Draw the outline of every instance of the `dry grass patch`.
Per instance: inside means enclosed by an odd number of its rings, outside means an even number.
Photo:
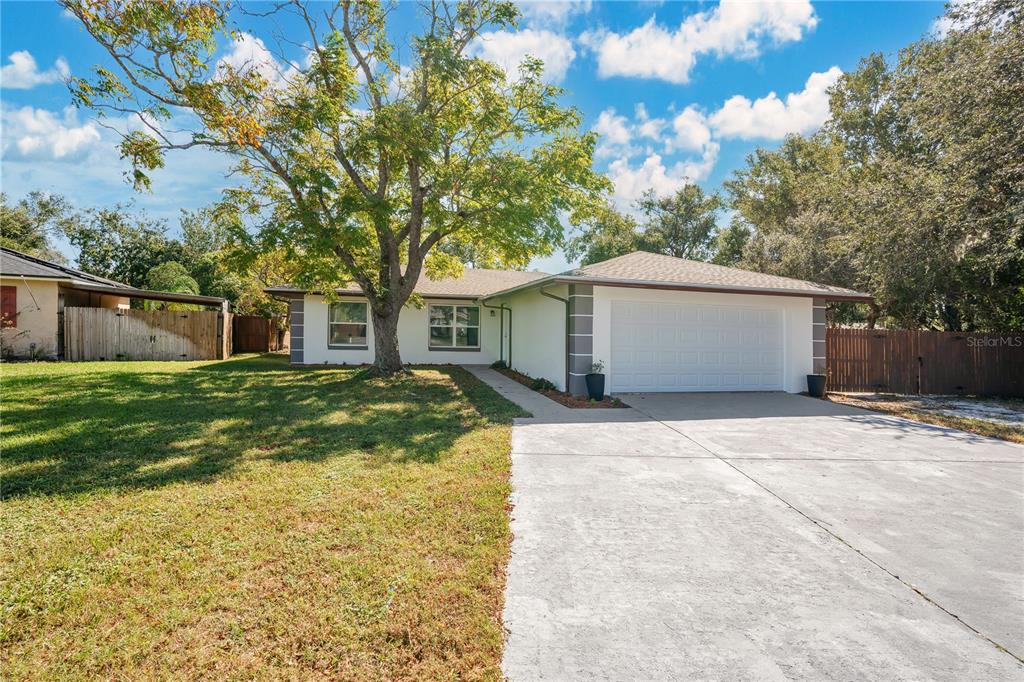
[[[880,395],[862,396],[829,392],[828,397],[830,401],[901,417],[928,424],[956,429],[983,436],[1024,444],[1024,431],[1017,427],[985,420],[944,414],[919,408],[914,397],[891,395]]]
[[[165,678],[429,679],[500,678],[502,594],[510,540],[507,511],[511,419],[522,412],[460,368],[426,368],[394,380],[367,379],[356,369],[290,369],[284,358],[266,357],[217,363],[103,363],[12,365],[2,367],[3,508],[0,537],[5,556],[0,575],[2,665],[6,679]]]

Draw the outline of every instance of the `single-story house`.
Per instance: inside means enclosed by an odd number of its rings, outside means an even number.
[[[222,308],[227,305],[224,298],[145,290],[0,246],[0,351],[5,357],[50,359],[63,357],[63,333],[62,316],[66,307],[128,309],[133,298],[195,304]]]
[[[488,364],[500,359],[518,371],[552,381],[559,389],[585,395],[585,377],[594,362],[602,362],[609,392],[682,391],[805,391],[807,373],[825,371],[825,306],[828,301],[871,302],[870,295],[847,289],[640,251],[555,275],[533,272],[467,269],[459,279],[421,280],[415,289],[424,305],[403,308],[399,322],[399,347],[404,361],[412,363]],[[272,295],[290,300],[291,360],[294,364],[359,364],[373,362],[373,331],[366,300],[356,286],[338,291],[334,302],[328,302],[321,293],[285,286],[266,289]]]

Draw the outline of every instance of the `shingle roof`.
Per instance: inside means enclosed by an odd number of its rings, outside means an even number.
[[[431,280],[425,274],[421,276],[414,290],[418,295],[430,297],[478,297],[487,296],[493,293],[525,284],[548,276],[545,272],[465,268],[462,277]],[[304,289],[288,286],[266,288],[269,293],[303,293]],[[357,285],[339,289],[338,293],[361,294],[361,290]]]
[[[870,298],[867,294],[844,288],[772,275],[641,251],[637,251],[625,255],[565,272],[556,277],[567,277],[639,283],[648,283],[653,286],[662,284],[717,288],[729,290],[766,290],[776,292],[792,292],[796,294],[864,298]]]
[[[28,255],[6,247],[0,247],[0,275],[7,276],[68,280],[126,288],[130,288],[129,285],[88,273],[40,258]]]

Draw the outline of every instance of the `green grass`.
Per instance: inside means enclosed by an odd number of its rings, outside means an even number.
[[[366,378],[358,369],[290,369],[284,358],[267,356],[222,362],[33,364],[2,366],[2,514],[0,518],[0,661],[5,679],[328,678],[361,679],[500,678],[502,592],[510,542],[507,508],[511,419],[523,413],[463,370],[450,367],[416,369],[413,375],[386,380]]]

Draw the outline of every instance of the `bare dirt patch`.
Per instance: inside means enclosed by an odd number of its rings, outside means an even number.
[[[850,393],[829,393],[829,399],[836,402],[881,412],[936,425],[959,429],[968,432],[1018,443],[1024,443],[1024,400],[984,398],[955,396],[914,396],[887,394]]]

